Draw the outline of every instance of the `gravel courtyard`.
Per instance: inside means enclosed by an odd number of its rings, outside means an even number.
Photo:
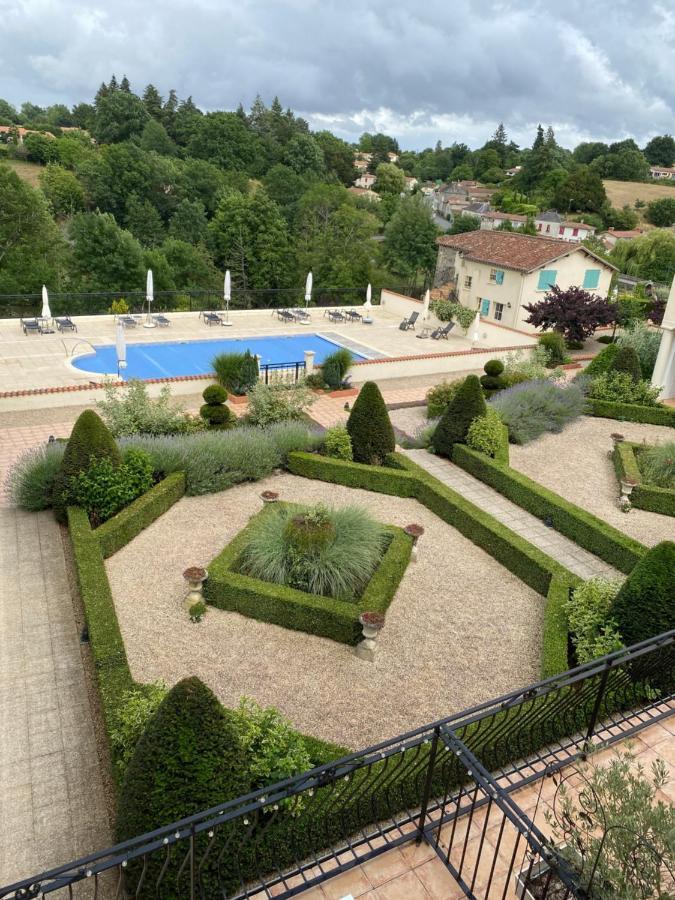
[[[132,673],[141,683],[162,679],[169,685],[188,675],[200,676],[228,707],[235,705],[243,694],[282,710],[299,730],[354,748],[362,747],[538,679],[544,600],[498,563],[414,500],[392,497],[303,479],[286,474],[217,494],[183,499],[106,563]],[[364,505],[379,520],[403,526],[416,521],[425,527],[418,562],[410,564],[389,610],[376,663],[359,661],[349,646],[211,608],[200,625],[191,624],[182,606],[185,590],[182,572],[188,565],[206,565],[261,507],[260,491],[273,488],[289,501]]]

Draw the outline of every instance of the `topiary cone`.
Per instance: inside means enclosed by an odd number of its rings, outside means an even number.
[[[615,618],[623,641],[629,646],[675,628],[675,542],[665,541],[650,549],[634,568],[622,586],[612,605],[611,614]]]
[[[121,464],[122,460],[121,454],[111,433],[101,418],[92,410],[85,410],[78,418],[74,426],[63,456],[60,469],[54,482],[53,507],[56,519],[62,523],[66,523],[66,501],[62,498],[72,478],[87,470],[93,459],[109,458],[115,467]]]
[[[448,458],[452,458],[452,448],[455,443],[465,443],[469,427],[474,419],[485,415],[487,409],[480,382],[477,376],[469,375],[459,388],[441,418],[432,438],[432,445],[435,452],[440,455]]]
[[[376,383],[369,381],[363,385],[347,420],[347,429],[351,438],[354,461],[374,465],[381,465],[388,454],[395,450],[395,434],[382,395]]]

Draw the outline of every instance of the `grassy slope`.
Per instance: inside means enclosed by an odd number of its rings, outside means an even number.
[[[665,197],[675,198],[675,187],[666,184],[604,180],[603,184],[611,204],[614,208],[620,208],[627,204],[633,209],[635,201],[639,199],[647,203],[651,201]],[[644,209],[636,209],[635,211],[640,220],[640,225],[651,227],[644,219]]]
[[[33,187],[39,187],[39,176],[44,167],[38,164],[12,159],[2,159],[0,163],[8,166],[14,169],[20,177]]]

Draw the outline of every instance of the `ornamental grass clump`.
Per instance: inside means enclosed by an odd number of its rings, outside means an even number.
[[[28,451],[22,455],[11,469],[6,479],[6,491],[13,505],[28,511],[39,511],[52,507],[55,480],[59,472],[66,445],[62,442],[52,442]]]
[[[525,444],[548,432],[557,433],[562,431],[565,426],[583,414],[586,406],[584,381],[580,380],[564,385],[559,385],[550,380],[537,380],[519,384],[500,392],[488,402],[499,414],[501,419],[508,428],[510,441],[517,444]]]
[[[675,489],[675,441],[670,441],[662,445],[658,445],[640,450],[637,456],[638,465],[645,482],[660,487],[668,489]]]
[[[336,509],[319,505],[304,509],[290,506],[274,509],[258,523],[239,559],[239,568],[242,573],[266,581],[284,585],[315,594],[348,601],[356,600],[372,575],[384,551],[387,539],[386,530],[362,508],[351,506]]]

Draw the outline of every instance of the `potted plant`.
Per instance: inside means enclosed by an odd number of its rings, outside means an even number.
[[[675,878],[675,849],[672,844],[675,825],[675,807],[656,796],[668,780],[668,768],[661,759],[653,761],[649,775],[631,752],[617,753],[609,765],[596,765],[591,761],[579,767],[574,766],[554,775],[559,781],[551,806],[553,810],[545,816],[551,830],[551,858],[527,866],[516,877],[516,895],[527,900],[540,900],[571,896],[556,872],[564,867],[580,896],[595,900],[630,900],[671,897]]]

